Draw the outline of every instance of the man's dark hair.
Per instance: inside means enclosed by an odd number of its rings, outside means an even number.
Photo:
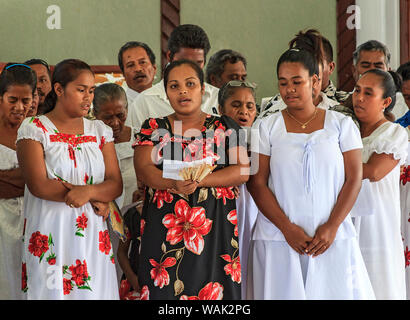
[[[396,72],[402,77],[403,82],[406,81],[410,80],[410,61],[403,64],[398,68]]]
[[[218,79],[220,79],[223,72],[225,63],[228,62],[232,64],[236,63],[240,61],[244,64],[245,70],[247,66],[247,62],[244,56],[238,52],[228,49],[222,49],[211,56],[206,68],[206,82],[210,83],[210,76],[213,75]]]
[[[51,82],[51,71],[50,67],[48,63],[42,59],[36,58],[32,58],[34,59],[30,59],[23,63],[30,66],[33,65],[41,65],[45,66],[48,72],[48,74]]]
[[[123,53],[127,50],[132,48],[136,48],[140,47],[144,49],[146,52],[149,58],[152,65],[155,65],[155,55],[151,49],[148,45],[142,42],[135,41],[131,41],[126,43],[120,48],[118,55],[118,64],[122,72],[124,72],[123,59]]]
[[[196,25],[188,24],[178,26],[172,31],[168,40],[168,49],[170,52],[170,56],[171,62],[176,52],[177,53],[181,48],[204,49],[204,61],[206,61],[206,56],[209,51],[211,47],[208,37],[204,30],[200,27]]]

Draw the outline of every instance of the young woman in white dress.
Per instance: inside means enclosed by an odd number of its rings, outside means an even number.
[[[57,64],[53,73],[52,90],[47,96],[45,101],[47,109],[44,115],[26,119],[18,130],[17,147],[18,160],[26,181],[26,188],[24,196],[24,215],[26,219],[23,254],[23,289],[26,299],[118,299],[118,289],[113,256],[113,250],[110,240],[105,219],[109,213],[99,204],[110,202],[122,193],[122,181],[114,147],[112,129],[99,120],[90,121],[85,118],[92,102],[95,86],[93,73],[87,63],[74,59],[67,59]]]
[[[287,51],[280,57],[277,66],[280,95],[287,105],[285,110],[262,119],[259,123],[260,144],[251,144],[253,166],[258,159],[258,172],[250,178],[247,186],[259,209],[252,239],[248,288],[248,299],[373,299],[374,295],[357,242],[354,228],[349,213],[360,190],[361,178],[361,141],[359,131],[350,118],[334,111],[324,110],[315,107],[312,100],[312,88],[318,85],[318,66],[313,56],[307,51],[295,48]]]
[[[21,299],[21,247],[23,227],[23,220],[22,209],[24,190],[24,180],[21,170],[18,166],[16,146],[17,131],[32,105],[33,95],[36,90],[36,74],[29,66],[18,64],[7,64],[0,76],[0,191],[0,300],[9,299]]]
[[[363,74],[356,84],[352,99],[355,113],[360,123],[360,128],[363,145],[362,155],[363,159],[363,179],[371,180],[365,192],[371,193],[372,200],[373,213],[355,218],[355,224],[358,234],[360,247],[377,299],[406,299],[404,251],[401,232],[400,189],[399,191],[400,166],[405,163],[408,150],[408,136],[406,130],[398,124],[387,121],[384,114],[388,112],[395,106],[396,86],[392,76],[387,72],[376,69],[372,69]]]
[[[218,94],[219,114],[231,117],[243,130],[241,139],[247,138],[248,146],[250,143],[250,135],[248,135],[254,122],[256,115],[255,90],[255,86],[248,82],[233,80],[223,85],[220,89]],[[246,187],[246,184],[243,184],[238,187],[239,191],[239,195],[236,200],[236,208],[237,230],[239,242],[239,250],[241,269],[241,298],[246,300],[247,270],[250,241],[252,234],[258,211],[257,207]]]

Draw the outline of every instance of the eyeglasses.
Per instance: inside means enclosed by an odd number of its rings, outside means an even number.
[[[25,64],[17,63],[16,64],[12,64],[4,68],[7,70],[13,67],[17,66],[21,66],[25,67],[29,69],[31,69],[31,67]]]
[[[242,86],[254,89],[256,89],[256,84],[252,83],[248,81],[230,80],[226,85],[226,86],[233,87],[240,87]]]

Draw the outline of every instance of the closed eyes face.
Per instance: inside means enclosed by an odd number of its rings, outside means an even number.
[[[26,116],[28,111],[31,106],[33,98],[32,92],[32,88],[28,85],[11,85],[3,95],[0,99],[0,110],[1,118],[8,123],[15,125],[19,124],[23,121]]]
[[[251,127],[255,119],[256,115],[256,106],[254,97],[250,89],[241,87],[241,88],[234,89],[234,93],[225,101],[224,106],[220,109],[221,113],[230,117],[240,126],[245,127]]]
[[[37,89],[39,97],[39,102],[41,105],[44,101],[46,96],[51,90],[51,81],[48,72],[47,68],[44,65],[40,64],[35,64],[30,66],[36,73],[37,77]]]
[[[354,75],[356,82],[360,76],[367,71],[373,69],[380,69],[384,71],[388,71],[388,68],[385,61],[386,59],[384,53],[381,51],[361,51],[359,57],[359,58],[355,67]]]
[[[111,127],[113,131],[114,138],[118,138],[124,127],[127,116],[126,102],[121,99],[115,100],[108,101],[100,106],[98,113],[96,114],[96,118],[103,121],[107,125]]]
[[[309,76],[309,72],[301,63],[297,62],[285,62],[280,65],[278,72],[278,83],[280,95],[287,106],[290,107],[302,106],[308,102],[312,101],[312,84],[315,84],[318,80],[317,75]]]

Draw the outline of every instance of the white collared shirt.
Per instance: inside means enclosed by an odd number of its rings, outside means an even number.
[[[135,100],[139,95],[140,93],[132,89],[127,86],[125,90],[127,98],[128,104],[129,107]]]
[[[128,115],[125,124],[129,126],[134,127],[139,130],[144,121],[149,118],[154,118],[163,117],[173,113],[174,111],[170,104],[165,91],[163,79],[155,85],[139,94],[139,95],[128,107]],[[201,109],[208,114],[218,114],[218,95],[219,89],[205,82],[205,91],[202,97],[202,102]]]

